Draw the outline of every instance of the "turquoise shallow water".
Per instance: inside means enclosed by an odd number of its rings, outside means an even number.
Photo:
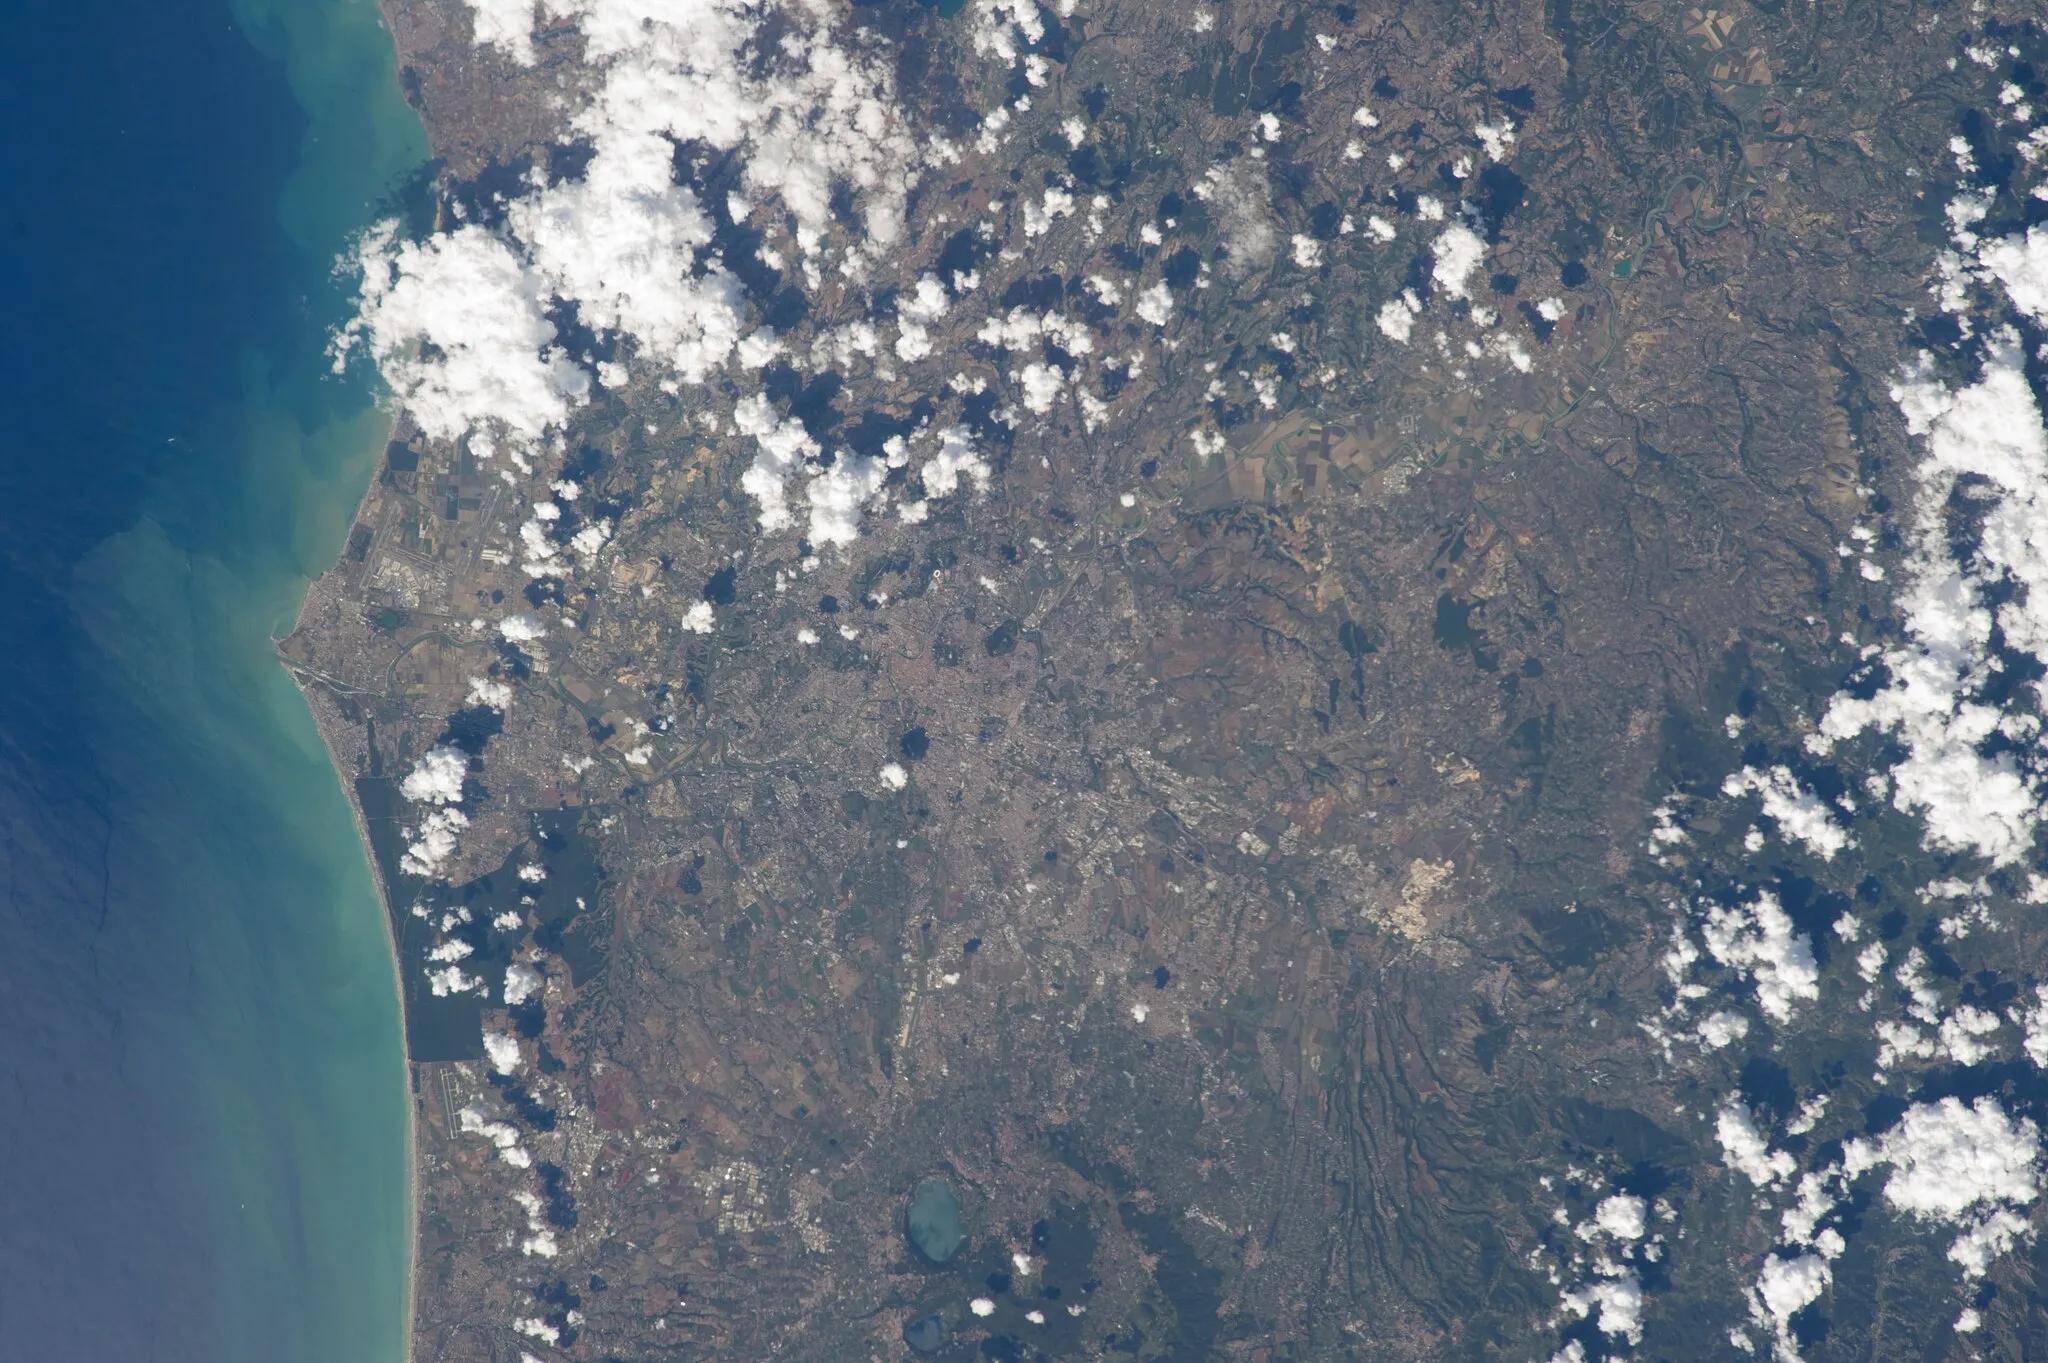
[[[336,251],[425,159],[419,128],[398,96],[387,39],[368,0],[26,0],[0,14],[0,104],[6,325],[0,335],[0,875],[0,1360],[389,1363],[404,1357],[410,1223],[401,1029],[383,918],[336,774],[272,651],[306,585],[337,553],[384,430],[364,391],[325,374],[323,339],[343,302],[328,272]]]

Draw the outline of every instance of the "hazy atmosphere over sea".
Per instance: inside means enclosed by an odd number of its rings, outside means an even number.
[[[329,273],[334,254],[425,158],[419,129],[397,93],[388,41],[365,0],[33,0],[0,17],[6,172],[0,557],[0,809],[7,897],[0,919],[0,1149],[0,1359],[254,1363],[386,1363],[403,1357],[409,1236],[404,1073],[386,930],[339,782],[270,641],[290,623],[307,578],[333,559],[385,429],[364,389],[329,377],[321,351],[340,302]]]

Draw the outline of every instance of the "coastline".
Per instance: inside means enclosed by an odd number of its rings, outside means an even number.
[[[306,706],[343,793],[357,836],[357,840],[382,912],[392,994],[401,1040],[405,1118],[406,1224],[404,1352],[400,1363],[415,1363],[419,1257],[418,1248],[421,1168],[419,1120],[408,1037],[408,1021],[401,951],[390,888],[374,850],[365,813],[349,774],[364,759],[360,732],[334,712],[335,701],[324,682],[280,653],[277,661]],[[308,582],[287,635],[297,632],[316,591],[338,569],[338,565]],[[393,426],[385,421],[377,448],[381,451]]]
[[[0,731],[0,823],[8,830],[8,906],[0,921],[9,1036],[6,1191],[11,1234],[0,1237],[0,1306],[10,1357],[206,1363],[389,1363],[411,1356],[418,1199],[403,1013],[386,907],[314,706],[277,671],[277,640],[343,546],[389,427],[364,376],[334,377],[326,341],[353,305],[333,265],[354,234],[398,204],[428,155],[376,9],[360,0],[94,0],[82,7],[26,7],[10,18],[9,112],[39,133],[6,145],[11,180],[37,186],[38,210],[15,221],[6,267],[16,314],[9,363],[7,723]]]
[[[310,124],[296,172],[277,208],[288,233],[325,266],[343,316],[353,299],[336,285],[331,264],[349,239],[389,210],[388,195],[432,153],[419,117],[400,94],[399,59],[389,15],[382,3],[367,7],[330,0],[228,0],[251,43],[282,64]],[[399,1097],[403,1105],[403,1289],[398,1330],[402,1363],[415,1360],[418,1295],[421,1145],[396,910],[355,785],[355,773],[368,758],[361,732],[340,718],[332,691],[279,650],[345,566],[347,537],[382,468],[395,421],[366,383],[349,381],[376,414],[352,451],[344,452],[346,495],[335,499],[318,545],[304,551],[290,627],[271,629],[272,662],[284,672],[319,736],[320,748],[349,812],[358,852],[379,910],[388,992],[396,1025]],[[343,123],[336,136],[323,136],[322,124]],[[337,240],[333,225],[347,223]]]

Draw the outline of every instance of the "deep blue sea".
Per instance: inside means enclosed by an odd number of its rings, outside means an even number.
[[[425,158],[371,0],[15,0],[0,8],[0,441],[0,1200],[0,1359],[7,1363],[398,1363],[404,1354],[409,1225],[406,1079],[385,925],[338,781],[270,642],[289,625],[306,582],[337,554],[383,429],[363,387],[330,379],[320,351],[343,301],[329,272],[335,253]]]

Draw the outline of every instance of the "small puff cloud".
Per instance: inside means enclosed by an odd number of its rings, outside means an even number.
[[[513,1074],[519,1069],[521,1062],[520,1049],[517,1040],[507,1033],[487,1029],[483,1034],[483,1044],[487,1059],[495,1072],[502,1074]]]
[[[1228,272],[1241,278],[1272,263],[1277,252],[1278,236],[1262,169],[1242,163],[1212,166],[1192,189],[1197,197],[1211,204],[1220,219]]]
[[[1949,1253],[1971,1277],[1982,1276],[1993,1259],[2025,1233],[2027,1222],[2012,1209],[2033,1204],[2042,1189],[2042,1156],[2038,1129],[2030,1119],[2013,1119],[1994,1098],[1986,1096],[1967,1106],[1954,1096],[1912,1106],[1878,1138],[1856,1138],[1844,1144],[1843,1169],[1852,1178],[1881,1165],[1890,1168],[1883,1192],[1889,1206],[1922,1222],[1962,1228],[1963,1233]]]
[[[1639,1241],[1647,1231],[1647,1206],[1642,1198],[1627,1194],[1615,1194],[1604,1199],[1596,1208],[1595,1219],[1601,1229],[1618,1240]]]
[[[1486,247],[1484,239],[1462,223],[1448,228],[1431,243],[1431,251],[1434,258],[1432,277],[1436,285],[1452,298],[1467,299],[1470,280],[1485,259]]]
[[[1759,1005],[1767,1016],[1780,1024],[1790,1022],[1795,1001],[1819,998],[1819,972],[1809,936],[1794,931],[1794,925],[1774,895],[1763,890],[1752,904],[1708,905],[1702,931],[1709,954],[1723,966],[1753,978]]]
[[[466,0],[472,14],[474,43],[479,46],[493,46],[516,65],[531,66],[535,57],[532,41],[535,0]]]
[[[485,677],[472,677],[470,681],[465,703],[472,706],[482,706],[502,711],[509,708],[513,694],[511,685]]]
[[[1926,441],[1912,506],[1904,580],[1897,596],[1908,642],[1883,652],[1880,684],[1873,695],[1837,694],[1808,745],[1819,753],[1869,730],[1892,736],[1906,752],[1890,772],[1892,804],[1923,819],[1923,840],[1933,851],[1971,851],[1999,866],[2018,864],[2032,848],[2045,805],[2040,722],[1989,697],[2006,665],[1994,655],[1994,630],[2008,647],[2048,662],[2048,544],[2037,531],[2048,517],[2048,432],[2025,373],[2025,348],[2016,326],[2006,325],[1989,334],[1977,381],[1953,390],[1937,376],[1932,358],[1923,354],[1909,365],[1890,393],[1912,433]],[[1985,215],[1985,196],[1966,191],[1950,203],[1948,214],[1955,250],[1944,256],[1938,297],[1946,311],[1964,311],[1975,293],[1983,304],[2039,320],[2048,318],[2048,230],[1984,240],[1975,231]],[[1970,552],[1959,557],[1949,538],[1949,500],[1967,483],[1981,527]]]
[[[1641,1281],[1634,1271],[1622,1269],[1613,1277],[1595,1280],[1565,1293],[1561,1304],[1576,1316],[1583,1318],[1590,1312],[1596,1312],[1596,1324],[1603,1334],[1625,1337],[1632,1343],[1639,1343],[1643,1334],[1642,1316],[1644,1297]]]
[[[453,855],[457,848],[459,833],[468,826],[468,819],[460,809],[449,806],[430,810],[409,833],[407,850],[401,860],[401,870],[407,874],[427,878],[438,875],[442,867]],[[448,989],[437,987],[436,993],[459,992],[469,987],[468,983],[458,983],[462,972],[450,966],[451,976],[443,976]]]
[[[580,321],[621,344],[625,356],[606,369],[608,383],[630,374],[626,356],[699,383],[737,352],[757,368],[780,350],[770,332],[746,329],[744,292],[708,249],[714,226],[693,189],[674,180],[675,147],[694,144],[736,154],[744,187],[756,202],[778,197],[793,219],[798,249],[814,256],[832,229],[834,194],[851,191],[866,238],[851,248],[855,273],[902,238],[905,198],[924,157],[896,111],[892,73],[876,52],[837,45],[829,9],[797,0],[754,5],[737,0],[545,0],[549,17],[574,21],[596,88],[566,131],[587,141],[593,153],[581,176],[552,183],[537,175],[529,192],[508,205],[502,230],[469,223],[419,242],[398,242],[395,222],[365,235],[352,260],[362,277],[357,314],[338,338],[337,365],[359,347],[377,364],[399,404],[435,439],[470,439],[486,455],[503,439],[516,457],[559,429],[590,393],[591,376],[564,351],[547,313],[556,300],[573,304]],[[534,6],[524,0],[471,0],[474,37],[520,63],[531,63]]]
[[[1831,1267],[1821,1256],[1809,1253],[1789,1260],[1773,1254],[1767,1256],[1751,1295],[1750,1314],[1756,1323],[1771,1330],[1776,1342],[1775,1354],[1780,1363],[1798,1363],[1799,1357],[1790,1324],[1793,1315],[1820,1297],[1832,1281]]]
[[[529,964],[516,962],[507,967],[503,988],[503,998],[506,1005],[517,1006],[539,996],[544,988],[544,978],[538,969]]]
[[[1729,1098],[1716,1115],[1716,1136],[1728,1164],[1744,1173],[1751,1181],[1761,1187],[1775,1186],[1791,1176],[1797,1169],[1795,1158],[1784,1150],[1772,1151],[1763,1132],[1758,1129],[1753,1113],[1738,1099]]]
[[[499,623],[499,632],[505,640],[515,643],[528,643],[545,637],[546,629],[536,617],[528,613],[519,613],[505,617]]]
[[[1174,307],[1172,293],[1165,281],[1159,281],[1142,291],[1138,296],[1135,306],[1135,310],[1140,319],[1157,327],[1164,328],[1170,319]]]
[[[461,1109],[457,1116],[460,1130],[467,1134],[480,1135],[491,1141],[502,1159],[515,1167],[526,1168],[531,1164],[530,1155],[520,1147],[518,1131],[510,1124],[492,1119],[483,1110],[472,1104]]]
[[[396,223],[387,223],[363,236],[352,261],[361,274],[357,314],[344,328],[335,350],[337,368],[359,346],[374,360],[398,402],[429,437],[450,441],[468,437],[487,454],[501,436],[521,448],[535,445],[589,397],[589,378],[557,343],[557,330],[545,315],[547,286],[539,274],[516,256],[508,244],[480,226],[469,225],[419,243],[396,241]]]
[[[1747,766],[1728,776],[1723,783],[1723,793],[1734,798],[1750,792],[1760,796],[1763,814],[1775,821],[1787,836],[1801,843],[1825,861],[1853,844],[1853,839],[1835,818],[1829,806],[1816,795],[1802,788],[1788,767],[1780,765],[1761,771]]]
[[[423,755],[401,783],[401,792],[409,802],[442,805],[459,804],[463,797],[463,784],[467,772],[468,758],[461,750],[449,745],[441,745],[433,748]]]
[[[1415,319],[1421,309],[1412,292],[1404,291],[1403,295],[1388,300],[1382,304],[1376,316],[1376,326],[1383,335],[1398,343],[1406,344],[1411,338]]]

